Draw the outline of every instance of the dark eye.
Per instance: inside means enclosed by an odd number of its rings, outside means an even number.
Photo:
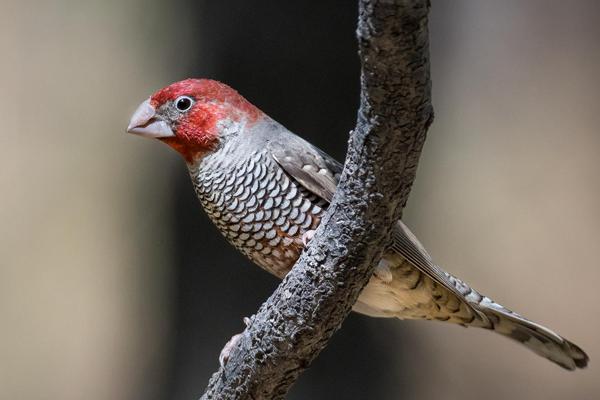
[[[193,104],[193,99],[187,96],[179,96],[175,101],[175,105],[178,111],[184,112],[190,109]]]

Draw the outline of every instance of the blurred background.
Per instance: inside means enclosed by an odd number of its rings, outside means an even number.
[[[346,1],[293,2],[172,0],[168,1],[27,1],[3,0],[0,16],[1,69],[0,208],[0,399],[197,399],[217,366],[217,356],[229,337],[243,329],[242,317],[254,313],[279,282],[251,264],[227,245],[204,215],[193,194],[183,162],[166,146],[123,133],[134,107],[158,88],[187,77],[210,77],[226,81],[278,121],[342,160],[357,110],[359,68],[355,42],[356,4]],[[497,301],[561,333],[582,346],[593,359],[589,369],[571,374],[494,334],[437,323],[381,320],[352,314],[334,340],[290,392],[289,399],[600,399],[599,356],[600,302],[598,298],[600,230],[600,2],[456,0],[431,2],[431,52],[435,121],[429,133],[405,219],[439,263]]]

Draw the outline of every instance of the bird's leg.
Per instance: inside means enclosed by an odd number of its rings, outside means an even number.
[[[306,245],[307,247],[309,241],[314,237],[315,231],[316,230],[309,230],[305,232],[304,232],[302,236],[302,242],[306,248]]]
[[[230,340],[226,343],[219,356],[219,365],[223,368],[228,361],[231,352],[236,345],[237,345],[243,334],[243,332],[232,336]],[[243,321],[246,327],[251,323],[251,319],[247,317],[243,317]]]

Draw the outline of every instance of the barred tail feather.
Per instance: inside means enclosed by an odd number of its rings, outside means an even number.
[[[511,311],[492,301],[488,298],[484,297],[483,301],[474,308],[483,313],[489,320],[490,324],[484,327],[499,333],[524,345],[537,354],[551,361],[568,370],[574,370],[578,368],[583,368],[587,366],[589,359],[586,353],[576,345],[547,328],[531,321]]]

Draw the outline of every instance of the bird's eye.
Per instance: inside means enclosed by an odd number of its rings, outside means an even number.
[[[184,112],[190,109],[193,103],[193,99],[187,96],[179,96],[175,101],[175,105],[178,111]]]

